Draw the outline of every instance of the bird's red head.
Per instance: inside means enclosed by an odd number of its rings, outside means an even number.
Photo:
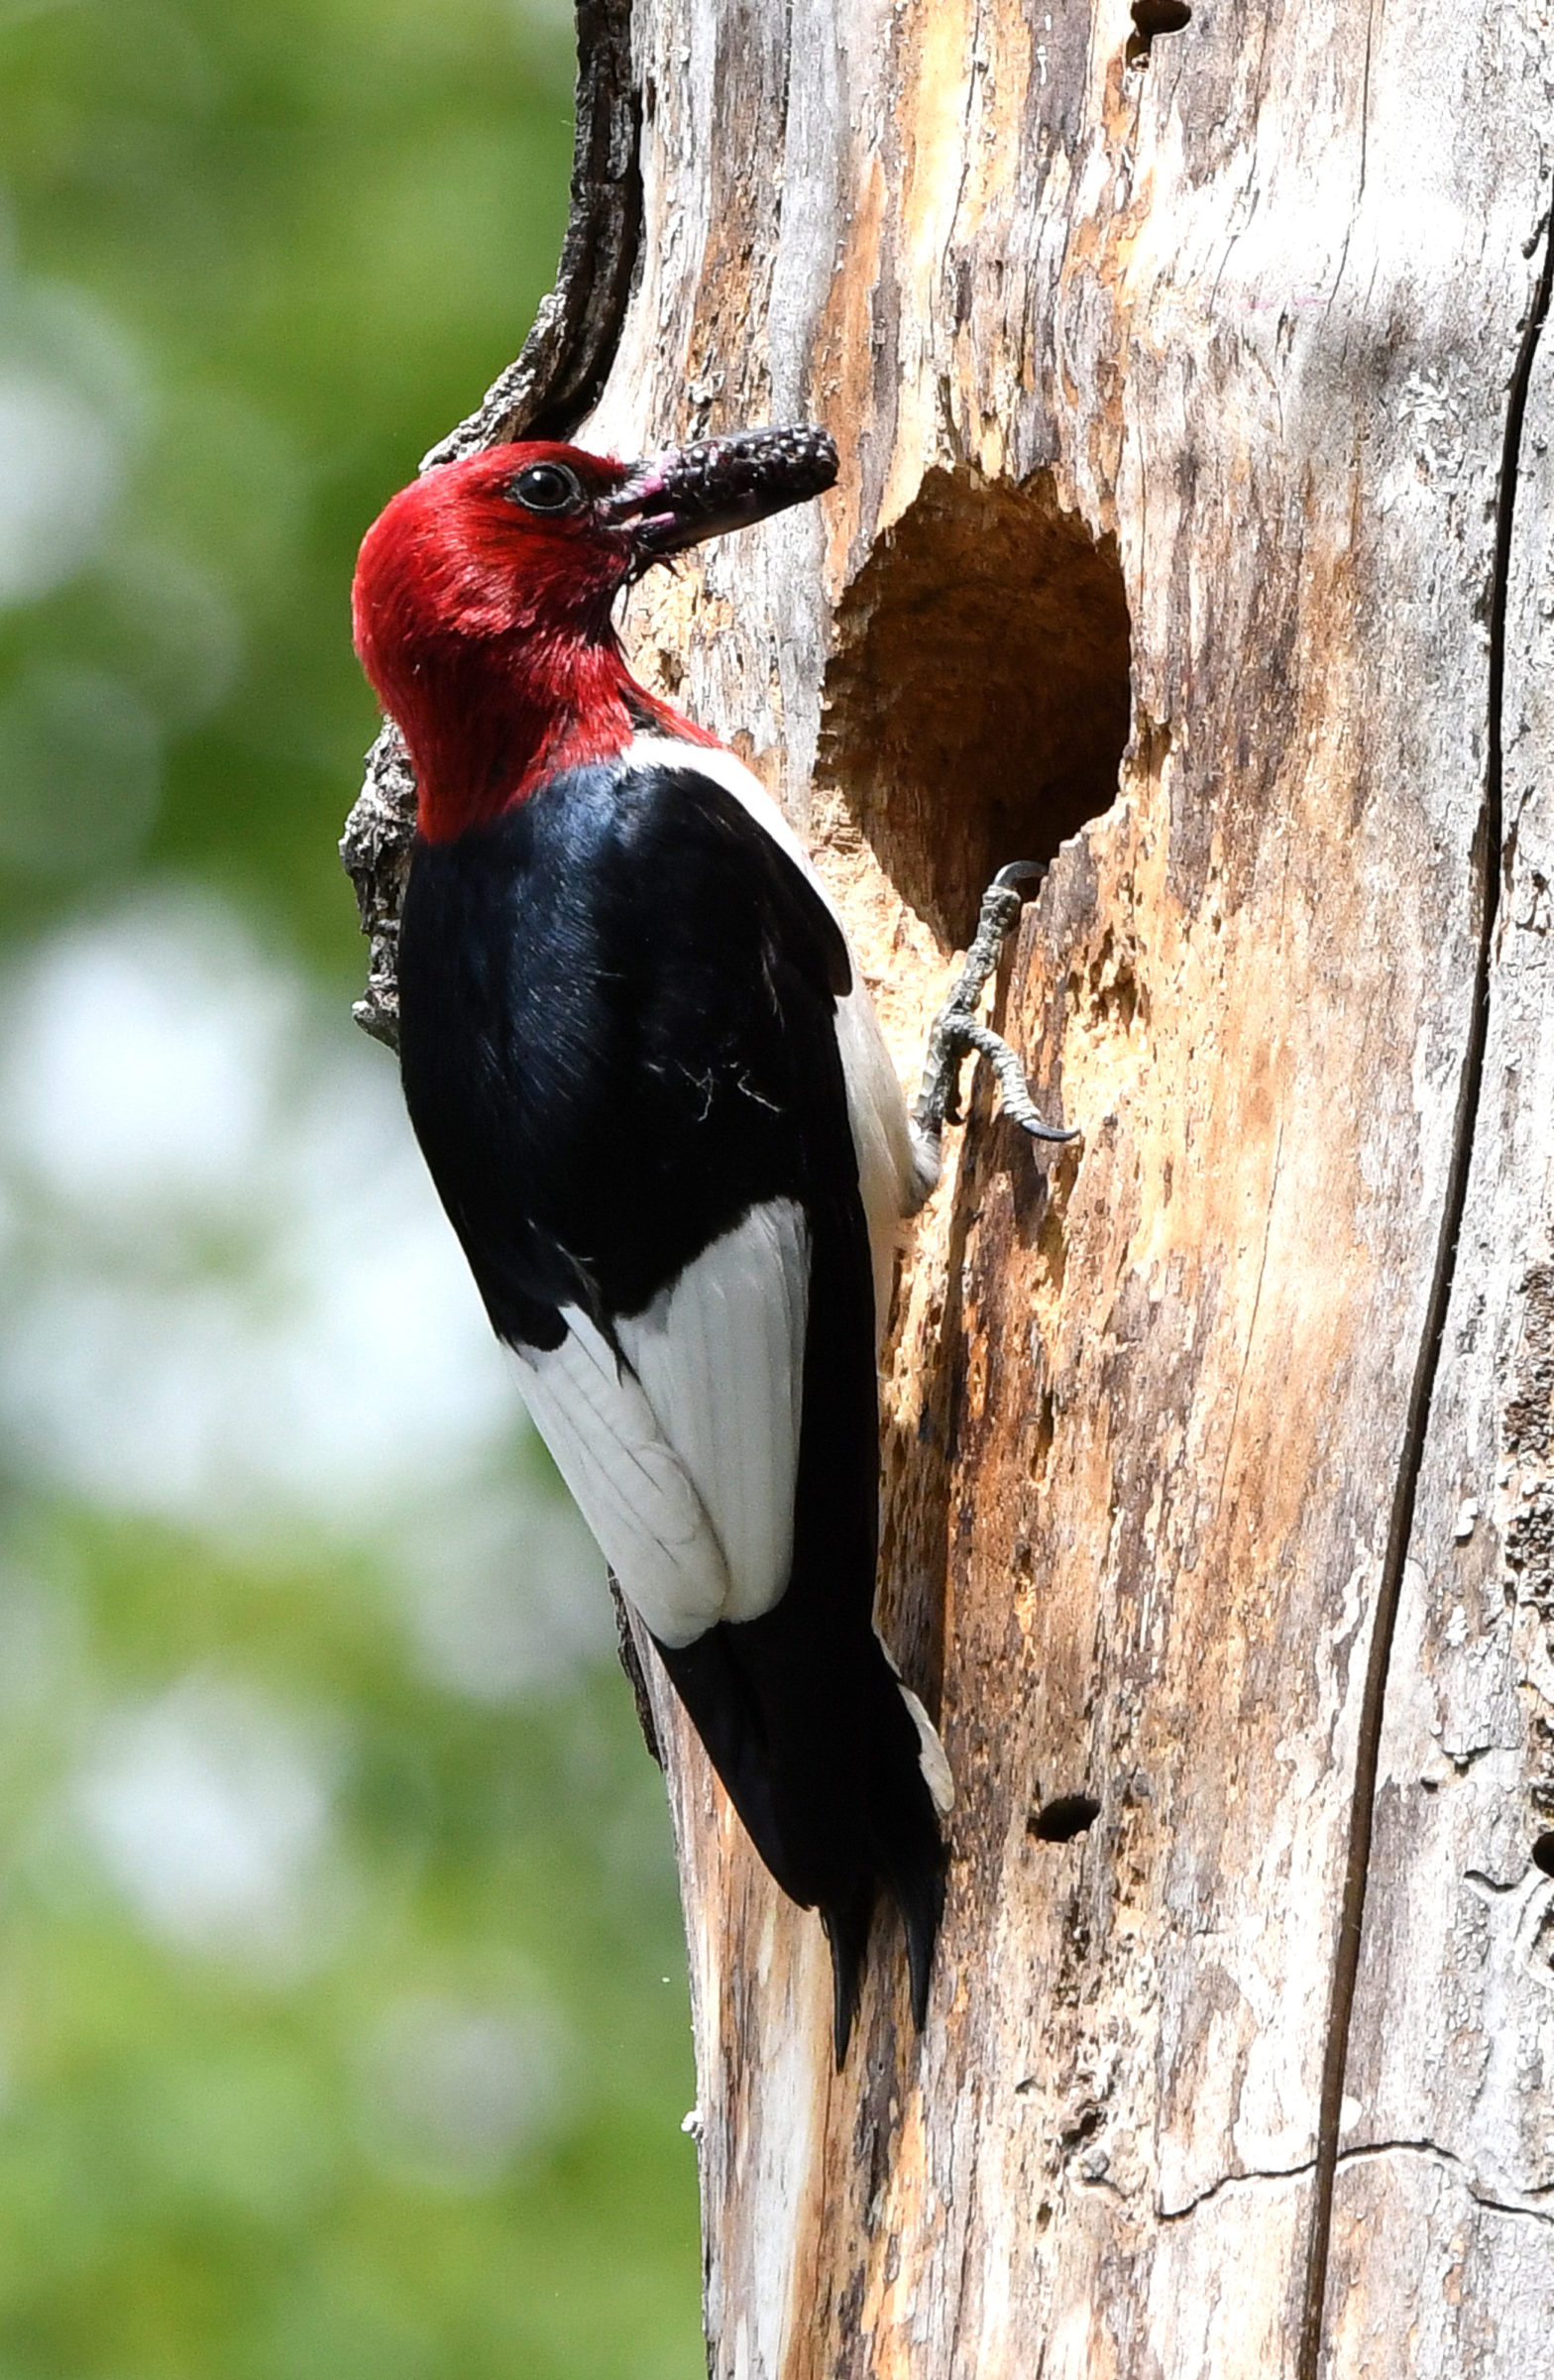
[[[367,675],[406,739],[417,775],[421,833],[437,840],[497,814],[556,769],[615,754],[643,725],[702,740],[700,733],[630,679],[610,621],[621,588],[653,564],[691,545],[820,493],[835,480],[836,452],[825,432],[803,428],[739,433],[627,465],[559,443],[529,442],[499,446],[428,473],[393,499],[364,539],[352,594],[356,647]]]

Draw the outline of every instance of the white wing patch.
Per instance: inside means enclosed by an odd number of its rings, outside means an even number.
[[[849,1124],[859,1167],[860,1190],[871,1242],[877,1334],[883,1331],[888,1309],[895,1253],[901,1243],[903,1219],[917,1212],[932,1186],[936,1169],[914,1142],[905,1100],[870,998],[854,955],[852,991],[836,1004],[836,1030],[847,1094]],[[801,871],[840,928],[840,917],[797,836],[770,795],[738,758],[724,747],[694,744],[666,737],[638,735],[624,755],[629,765],[697,770],[730,794]]]
[[[795,1485],[798,1467],[810,1262],[808,1229],[801,1208],[789,1199],[755,1206],[739,1225],[707,1248],[641,1315],[617,1322],[617,1335],[648,1401],[700,1499],[726,1563],[729,1593],[721,1618],[746,1622],[769,1610],[782,1595],[791,1570]]]
[[[534,1421],[623,1592],[661,1642],[683,1647],[720,1620],[749,1620],[770,1609],[786,1588],[791,1559],[809,1276],[808,1227],[794,1201],[762,1204],[701,1254],[643,1313],[615,1325],[623,1362],[581,1310],[565,1309],[568,1336],[555,1351],[513,1351],[520,1389]]]
[[[555,1351],[512,1350],[520,1392],[535,1423],[612,1572],[653,1633],[672,1645],[689,1643],[720,1616],[728,1594],[727,1568],[701,1502],[631,1371],[622,1365],[590,1319],[578,1309],[564,1309],[568,1335]]]

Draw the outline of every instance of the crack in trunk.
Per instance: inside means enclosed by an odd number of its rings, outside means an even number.
[[[1382,1729],[1390,1655],[1467,1199],[1486,1057],[1495,941],[1502,881],[1502,723],[1506,623],[1516,489],[1530,380],[1554,285],[1554,221],[1546,213],[1525,253],[1543,251],[1510,380],[1498,489],[1491,594],[1487,751],[1484,796],[1473,852],[1480,916],[1469,1030],[1462,1068],[1446,1194],[1425,1322],[1410,1397],[1362,1702],[1350,1836],[1328,2021],[1315,2164],[1315,2184],[1296,2380],[1318,2380],[1324,2333],[1324,2306],[1351,2024],[1360,1961]]]
[[[1407,2155],[1425,2158],[1446,2167],[1475,2205],[1496,2212],[1546,2224],[1554,2224],[1554,2211],[1498,2198],[1475,2186],[1470,2166],[1459,2154],[1437,2143],[1426,2140],[1398,2140],[1364,2144],[1341,2152],[1337,2162],[1340,2167],[1388,2156]]]
[[[1164,2225],[1182,2222],[1232,2189],[1300,2179],[1314,2170],[1316,2160],[1312,2156],[1288,2168],[1253,2169],[1223,2175],[1178,2207],[1156,2206],[1155,2220]]]

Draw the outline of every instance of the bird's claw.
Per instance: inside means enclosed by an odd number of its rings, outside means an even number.
[[[912,1118],[917,1133],[936,1153],[945,1120],[958,1120],[957,1092],[961,1059],[968,1048],[987,1058],[997,1075],[1005,1113],[1036,1141],[1065,1145],[1080,1138],[1079,1130],[1047,1124],[1035,1106],[1021,1061],[1012,1047],[976,1014],[986,984],[996,968],[1007,937],[1017,924],[1024,897],[1021,886],[1046,877],[1043,863],[1016,860],[999,869],[983,897],[977,929],[960,974],[931,1027],[924,1076]]]

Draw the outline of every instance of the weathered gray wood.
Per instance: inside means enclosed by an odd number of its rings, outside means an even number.
[[[1538,347],[1520,450],[1507,594],[1502,864],[1490,967],[1489,1031],[1467,1197],[1398,1615],[1380,1755],[1364,1941],[1351,2035],[1327,2295],[1331,2371],[1381,2369],[1387,2340],[1413,2339],[1408,2369],[1425,2380],[1470,2380],[1542,2368],[1554,2339],[1554,981],[1549,953],[1554,745],[1554,357]]]
[[[938,1709],[959,1784],[951,1895],[928,2032],[912,2036],[896,1961],[878,1958],[846,2073],[831,2074],[824,1945],[755,1864],[649,1659],[685,1887],[696,2020],[711,2367],[720,2380],[1091,2380],[1529,2373],[1543,2362],[1554,2303],[1554,1887],[1529,1855],[1554,1818],[1554,1253],[1549,1247],[1550,515],[1548,355],[1539,354],[1510,572],[1504,797],[1509,850],[1483,1080],[1474,1062],[1491,742],[1489,647],[1508,394],[1539,262],[1554,42],[1535,10],[1429,0],[1334,10],[1208,7],[1130,65],[1128,12],[947,0],[640,0],[632,40],[642,110],[642,263],[587,441],[620,451],[754,419],[821,418],[844,456],[837,491],[641,588],[629,623],[640,667],[742,749],[816,841],[907,1074],[987,866],[1064,842],[1000,995],[1047,1105],[1086,1134],[1045,1182],[980,1092],[905,1266],[887,1359],[883,1617],[914,1681]],[[1082,1794],[1095,1823],[1058,1842],[1041,1814]]]

